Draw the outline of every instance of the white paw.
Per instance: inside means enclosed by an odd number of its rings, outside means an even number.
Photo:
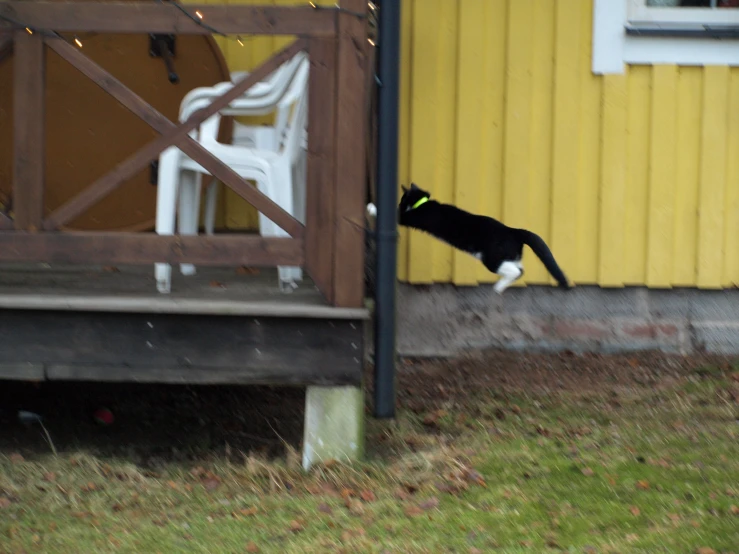
[[[377,211],[376,206],[372,203],[368,203],[366,209],[367,214],[370,216],[375,217],[377,213]]]

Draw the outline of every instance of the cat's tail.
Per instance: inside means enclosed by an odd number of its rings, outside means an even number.
[[[549,272],[562,288],[569,289],[572,288],[565,275],[558,265],[550,249],[541,237],[531,231],[520,229],[518,231],[523,243],[529,246],[541,261]]]

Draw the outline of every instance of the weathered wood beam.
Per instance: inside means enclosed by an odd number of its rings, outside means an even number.
[[[309,47],[310,68],[308,97],[309,103],[306,218],[306,268],[317,287],[329,303],[333,303],[334,297],[333,279],[335,218],[335,179],[334,156],[336,147],[335,106],[336,58],[336,41],[333,37],[325,39],[311,39]]]
[[[60,39],[48,38],[46,43],[56,52],[162,135],[131,156],[79,194],[60,207],[45,220],[44,227],[48,230],[56,229],[78,216],[116,188],[125,180],[144,167],[170,145],[174,144],[281,227],[293,237],[302,236],[304,227],[286,211],[251,185],[186,134],[192,130],[255,84],[265,78],[283,63],[305,48],[306,42],[300,38],[273,56],[223,95],[217,98],[206,108],[195,113],[184,123],[178,126],[172,122],[114,77],[71,45]]]
[[[361,20],[347,13],[341,13],[339,17],[336,94],[336,146],[335,169],[336,203],[335,210],[336,218],[334,268],[335,305],[345,307],[360,307],[364,302],[364,230],[365,226],[364,205],[366,186],[366,92],[367,59],[367,20]],[[364,13],[367,8],[366,0],[341,0],[341,7],[351,11]]]
[[[229,317],[173,314],[107,313],[86,312],[7,310],[0,319],[0,377],[22,378],[22,370],[27,370],[26,379],[41,373],[49,379],[131,382],[276,384],[281,385],[361,385],[363,326],[359,322],[329,318],[323,320],[283,317]],[[152,348],[141,346],[150,343]]]
[[[11,32],[6,32],[0,31],[0,64],[5,59],[11,55],[13,51],[13,37]]]
[[[14,54],[13,101],[14,129],[13,201],[14,211],[14,224],[16,229],[37,230],[41,229],[43,218],[45,152],[45,50],[43,38],[39,35],[30,35],[25,30],[15,31]]]
[[[170,2],[14,2],[0,2],[0,28],[9,26],[8,19],[33,29],[43,29],[62,32],[204,34],[211,34],[210,30],[198,24]],[[336,14],[332,11],[312,9],[307,2],[302,6],[289,7],[197,4],[182,4],[183,8],[194,17],[196,12],[202,13],[204,23],[222,33],[238,35],[252,34],[273,35],[334,36],[336,32]]]
[[[0,233],[0,262],[41,262],[65,264],[109,264],[128,265],[163,263],[192,263],[205,266],[240,265],[273,267],[280,265],[300,266],[304,264],[303,240],[284,238],[265,238],[253,235],[179,236],[162,236],[151,233],[86,232],[56,233],[33,233],[12,231]]]
[[[13,220],[9,218],[6,214],[2,213],[0,213],[0,230],[8,230],[13,228]]]

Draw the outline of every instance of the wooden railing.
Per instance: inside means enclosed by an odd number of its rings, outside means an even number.
[[[203,265],[304,266],[329,304],[345,307],[360,307],[363,299],[364,249],[365,148],[368,42],[365,0],[343,0],[338,9],[291,7],[186,4],[188,12],[205,14],[209,28],[199,24],[171,3],[137,2],[0,2],[0,56],[12,46],[14,58],[14,131],[13,218],[0,212],[0,262],[97,263],[107,264],[192,263]],[[298,38],[182,124],[172,122],[57,32],[209,34],[211,28],[230,35],[270,34],[294,35]],[[193,140],[188,133],[300,51],[307,51],[310,59],[306,224],[302,224]],[[73,220],[159,156],[162,151],[173,144],[282,228],[291,238],[265,238],[253,235],[161,236],[151,233],[63,231],[62,226]],[[161,135],[44,218],[44,104],[46,47],[53,50]]]

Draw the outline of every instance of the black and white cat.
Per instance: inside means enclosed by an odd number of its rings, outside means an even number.
[[[494,290],[500,294],[524,274],[521,261],[522,257],[523,245],[528,245],[541,261],[560,286],[567,289],[571,288],[567,278],[556,262],[550,250],[542,238],[529,230],[512,228],[490,217],[473,214],[448,204],[443,204],[431,199],[431,194],[412,183],[410,188],[402,187],[404,193],[400,201],[398,211],[398,224],[424,231],[456,248],[472,255],[483,263],[487,269],[501,277],[494,286]],[[367,213],[375,217],[376,207],[371,203],[367,205]]]

